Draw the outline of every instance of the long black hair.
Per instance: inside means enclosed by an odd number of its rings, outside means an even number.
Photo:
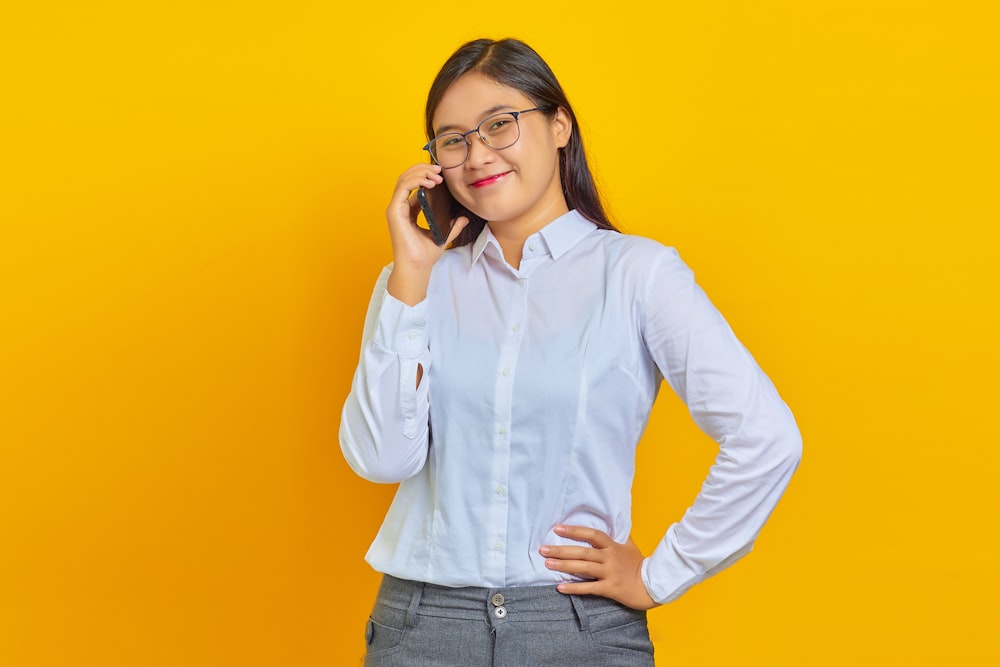
[[[586,158],[582,137],[575,115],[565,93],[553,72],[537,52],[523,42],[509,38],[500,40],[480,39],[468,42],[457,49],[441,68],[429,91],[426,106],[426,133],[429,141],[434,135],[432,121],[434,113],[447,89],[462,75],[471,72],[483,75],[500,84],[520,91],[551,116],[560,108],[564,109],[572,121],[572,131],[567,145],[559,150],[562,189],[568,205],[600,228],[618,231],[607,216]],[[487,221],[474,214],[453,245],[460,246],[474,241]]]

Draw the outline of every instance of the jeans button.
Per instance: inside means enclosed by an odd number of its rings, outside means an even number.
[[[507,615],[507,610],[502,606],[497,606],[494,611],[495,616],[500,619],[502,619]]]
[[[499,593],[492,595],[491,601],[493,605],[498,607],[504,604],[505,600],[504,596]]]

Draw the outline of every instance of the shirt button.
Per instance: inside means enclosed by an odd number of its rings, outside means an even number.
[[[502,495],[505,493],[505,489],[504,485],[501,484],[496,487],[495,491],[498,495]]]
[[[516,333],[517,332],[519,331],[520,327],[518,324],[514,324],[512,328],[512,331]]]
[[[503,547],[503,544],[499,541],[497,541],[493,546],[493,550],[497,552],[501,551]]]
[[[501,425],[497,427],[497,433],[501,435],[505,434],[506,431],[505,426]]]
[[[491,601],[493,605],[498,607],[504,604],[506,598],[502,594],[498,593],[492,596]]]
[[[526,284],[526,279],[524,278],[519,278],[517,282],[518,282],[518,284],[522,286]]]
[[[533,251],[537,249],[537,245],[534,243],[530,243],[528,247],[530,251]]]
[[[499,606],[495,608],[494,613],[497,618],[502,619],[506,617],[507,611],[504,606]]]
[[[506,377],[510,375],[510,369],[508,368],[504,368],[502,372],[502,374],[505,378]]]
[[[411,331],[407,334],[408,339],[412,341],[413,340],[415,340],[417,336],[415,332]]]

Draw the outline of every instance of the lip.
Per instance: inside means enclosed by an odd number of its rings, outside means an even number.
[[[505,178],[510,173],[509,171],[485,177],[471,183],[471,186],[477,188],[481,188],[489,186],[499,182]]]

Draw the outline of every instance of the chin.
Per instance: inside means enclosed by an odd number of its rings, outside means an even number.
[[[495,222],[500,222],[518,217],[519,213],[508,206],[498,205],[479,205],[474,208],[468,206],[467,208],[486,221]]]
[[[480,216],[486,221],[491,224],[502,224],[514,218],[514,216],[506,214],[497,213],[491,216]]]

